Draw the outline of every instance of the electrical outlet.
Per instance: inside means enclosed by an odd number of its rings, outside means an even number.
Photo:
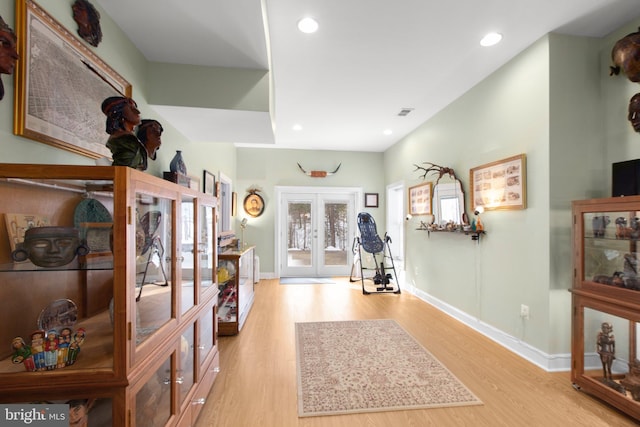
[[[522,304],[521,303],[520,316],[521,318],[525,319],[529,319],[530,315],[529,306]]]

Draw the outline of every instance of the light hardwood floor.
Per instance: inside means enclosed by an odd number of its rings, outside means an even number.
[[[408,293],[364,296],[357,285],[344,278],[336,284],[308,285],[280,285],[278,280],[262,280],[256,287],[256,299],[246,323],[238,336],[219,338],[221,370],[198,420],[197,427],[298,427],[457,426],[491,427],[502,426],[633,426],[639,424],[615,409],[572,387],[568,372],[550,374],[528,362]],[[483,401],[483,406],[460,407],[298,418],[294,322],[393,318],[437,358]]]

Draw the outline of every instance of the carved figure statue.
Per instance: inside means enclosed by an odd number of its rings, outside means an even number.
[[[0,74],[12,74],[15,68],[15,64],[19,58],[16,48],[17,42],[17,37],[12,29],[11,29],[0,16]],[[0,79],[0,101],[4,96],[4,85]]]
[[[610,75],[618,75],[621,69],[630,81],[635,82],[640,82],[640,32],[636,32],[627,35],[616,42],[612,50],[612,58],[614,66],[610,67]]]
[[[612,373],[611,369],[613,361],[615,358],[615,338],[612,329],[612,325],[606,321],[601,324],[601,329],[597,337],[597,351],[600,356],[603,368],[603,375],[605,379],[610,380],[612,379]]]
[[[162,144],[161,137],[163,131],[163,127],[158,121],[151,119],[143,119],[138,127],[137,133],[136,134],[139,140],[145,148],[145,170],[146,168],[146,158],[148,157],[152,160],[156,160],[156,154]]]
[[[103,112],[107,117],[106,122],[106,131],[110,136],[106,144],[112,154],[114,166],[127,166],[141,170],[146,170],[147,165],[146,160],[146,148],[140,141],[134,132],[135,127],[141,124],[140,113],[134,100],[130,98],[121,96],[114,96],[104,100],[101,107]]]
[[[76,0],[72,7],[74,21],[78,24],[78,34],[92,46],[97,47],[102,39],[102,33],[100,25],[100,14],[88,0]]]

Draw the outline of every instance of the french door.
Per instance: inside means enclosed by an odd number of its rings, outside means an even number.
[[[277,247],[281,277],[293,277],[345,276],[350,274],[353,257],[351,249],[355,234],[356,220],[356,202],[359,191],[351,189],[313,188],[307,187],[303,189],[291,188],[282,189],[280,194]]]

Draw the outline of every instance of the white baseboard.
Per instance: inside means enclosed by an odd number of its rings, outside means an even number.
[[[549,372],[554,372],[569,371],[571,364],[571,354],[548,354],[476,318],[412,286],[406,285],[403,289],[407,291],[441,311],[475,330],[528,361]]]

